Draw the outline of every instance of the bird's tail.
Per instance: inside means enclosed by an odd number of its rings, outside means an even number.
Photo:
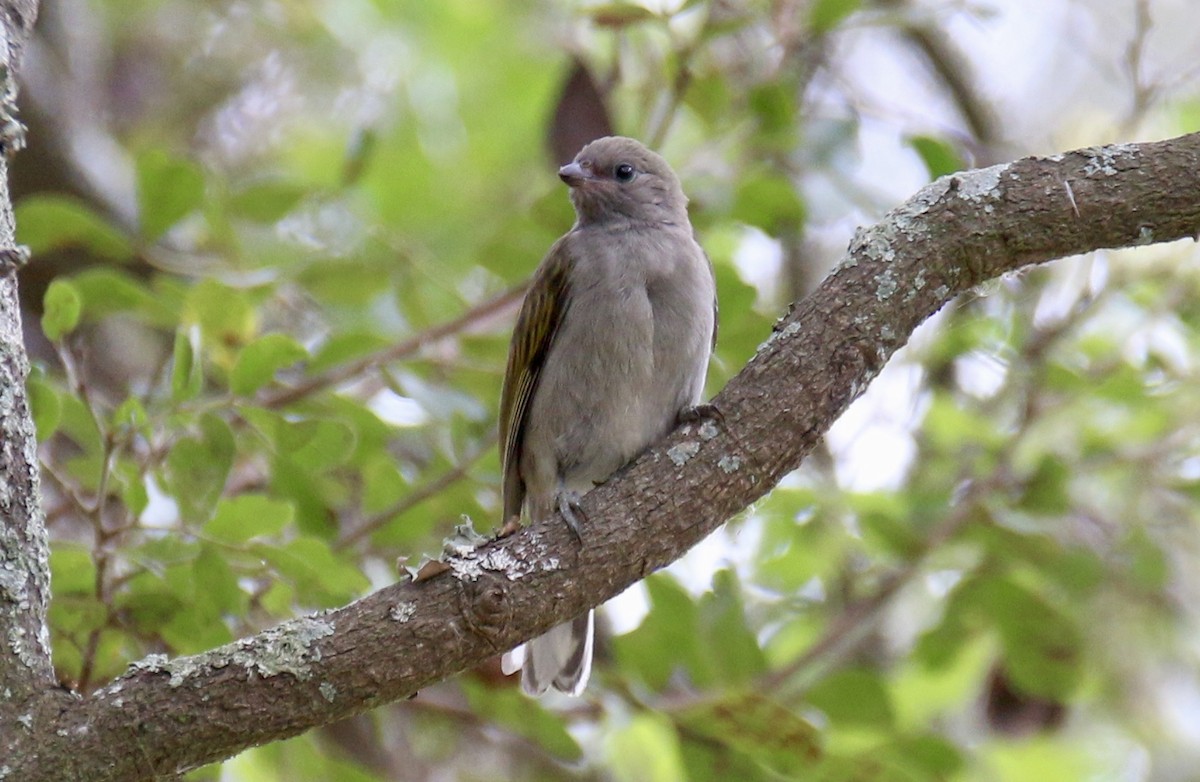
[[[553,628],[548,632],[505,654],[502,660],[502,669],[507,675],[522,669],[522,687],[529,695],[541,695],[551,686],[560,691],[576,697],[582,693],[590,676],[594,631],[594,612],[589,610],[586,614]]]

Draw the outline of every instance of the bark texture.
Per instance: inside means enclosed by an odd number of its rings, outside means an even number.
[[[15,244],[13,214],[8,191],[8,158],[23,146],[23,128],[15,115],[16,75],[24,47],[36,18],[37,4],[34,0],[4,0],[0,2],[0,234],[0,737],[6,737],[30,703],[53,684],[46,616],[49,593],[48,546],[40,508],[35,433],[23,384],[29,368],[23,343],[15,274],[25,255]],[[4,774],[4,756],[0,742],[0,780]]]

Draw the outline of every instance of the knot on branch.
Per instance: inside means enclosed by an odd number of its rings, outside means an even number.
[[[507,628],[512,614],[512,606],[503,580],[489,574],[483,574],[475,580],[462,582],[460,612],[468,628],[474,633],[494,643],[496,638]]]

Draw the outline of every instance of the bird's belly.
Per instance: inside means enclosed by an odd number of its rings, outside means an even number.
[[[553,352],[548,356],[529,417],[530,425],[525,446],[525,457],[532,462],[524,474],[536,483],[553,482],[582,493],[602,481],[672,429],[680,409],[695,402],[704,371],[708,351],[689,344],[674,345],[665,361],[662,344],[655,344],[655,315],[643,291],[625,298],[604,317],[600,308],[592,318],[575,320],[590,327],[558,343],[576,346],[571,352]]]
[[[568,424],[555,439],[555,455],[559,473],[566,487],[584,492],[596,483],[601,482],[669,431],[675,419],[677,410],[664,403],[659,403],[616,382],[611,384],[614,404],[606,404],[582,413],[578,419]]]

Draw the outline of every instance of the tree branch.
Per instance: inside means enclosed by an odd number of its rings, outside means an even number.
[[[23,385],[29,365],[24,349],[15,273],[25,255],[15,244],[13,215],[8,190],[8,157],[23,145],[23,127],[15,117],[16,76],[21,55],[37,15],[37,3],[33,0],[6,0],[0,3],[0,33],[4,37],[0,52],[0,684],[0,736],[5,736],[23,711],[24,704],[53,683],[46,615],[49,592],[48,549],[41,507],[36,457],[36,437]]]
[[[720,417],[685,425],[583,500],[586,544],[581,547],[559,520],[472,549],[467,545],[447,556],[448,571],[421,581],[395,584],[340,609],[296,620],[205,654],[172,660],[150,657],[93,695],[64,706],[60,701],[39,705],[7,748],[11,778],[26,780],[140,781],[224,758],[247,747],[288,736],[407,695],[478,663],[615,595],[649,573],[673,561],[793,470],[920,323],[956,295],[988,279],[1028,265],[1087,251],[1195,237],[1200,230],[1200,133],[1162,142],[1087,149],[1049,158],[1032,158],[939,179],[852,241],[847,258],[811,296],[795,305],[748,365],[715,399]]]

